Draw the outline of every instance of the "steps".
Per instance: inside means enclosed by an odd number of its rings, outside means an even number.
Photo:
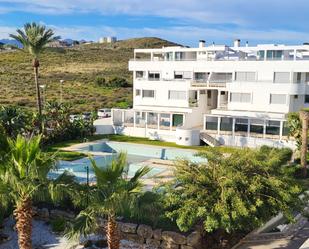
[[[221,145],[219,141],[215,138],[208,134],[204,132],[203,132],[201,133],[200,134],[200,139],[207,144],[212,147],[220,146]]]

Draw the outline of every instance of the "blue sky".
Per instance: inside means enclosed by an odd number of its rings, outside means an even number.
[[[101,37],[111,35],[116,36],[120,39],[148,36],[155,36],[195,47],[199,39],[204,39],[208,44],[213,42],[231,44],[233,39],[239,38],[252,44],[261,43],[277,43],[298,44],[309,41],[309,0],[303,0],[167,0],[31,0],[0,0],[0,38],[7,38],[9,33],[13,33],[15,29],[22,26],[25,22],[36,21],[54,29],[63,38],[97,40]]]

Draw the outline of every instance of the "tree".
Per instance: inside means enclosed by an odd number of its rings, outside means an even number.
[[[40,118],[42,115],[42,107],[40,94],[39,79],[38,81],[39,75],[39,65],[40,67],[39,57],[40,55],[48,44],[59,39],[59,36],[54,36],[53,30],[45,28],[47,27],[34,23],[25,23],[23,30],[17,28],[17,35],[11,34],[10,33],[10,37],[18,41],[23,45],[23,49],[27,51],[33,57],[32,65],[34,69],[35,81],[37,97],[37,105],[38,111]]]
[[[297,149],[300,150],[302,142],[302,123],[298,112],[293,112],[288,114],[287,125],[289,129],[289,136],[293,137],[295,139],[296,143]]]
[[[5,139],[2,135],[0,140],[6,141],[8,147],[6,151],[2,150],[0,152],[0,202],[8,201],[14,205],[14,214],[16,221],[16,227],[18,234],[19,249],[32,249],[31,237],[32,233],[32,217],[33,213],[32,206],[33,200],[39,200],[50,199],[56,201],[68,196],[74,192],[74,187],[76,184],[72,175],[65,173],[54,180],[48,178],[48,174],[50,170],[55,168],[54,160],[55,156],[41,151],[40,146],[41,137],[39,136],[28,139],[18,135],[16,139]]]
[[[27,128],[28,125],[30,121],[28,116],[25,113],[25,112],[18,108],[14,106],[1,106],[0,109],[0,123],[5,131],[6,134],[10,137],[15,137],[19,134],[26,132]]]
[[[67,234],[70,239],[80,235],[86,235],[98,229],[98,217],[107,217],[107,224],[106,229],[108,248],[111,249],[119,249],[120,240],[117,228],[116,217],[134,198],[138,194],[141,189],[142,185],[140,181],[141,177],[149,172],[149,168],[145,167],[139,169],[131,179],[125,179],[126,159],[126,154],[120,153],[116,160],[113,160],[110,165],[103,168],[99,167],[93,159],[91,159],[92,166],[96,177],[96,186],[91,187],[89,191],[89,202],[87,208],[79,213]]]
[[[263,147],[257,150],[245,149],[234,152],[228,155],[224,155],[215,150],[201,153],[200,155],[207,158],[207,163],[196,164],[185,160],[178,161],[175,173],[176,178],[167,192],[168,216],[172,219],[176,220],[178,226],[181,230],[186,231],[192,228],[197,224],[202,224],[204,228],[208,233],[219,229],[223,229],[227,232],[242,230],[248,231],[262,224],[281,211],[288,220],[293,220],[293,212],[302,208],[303,203],[298,197],[302,189],[296,184],[291,176],[286,173],[283,166],[287,163],[287,159],[291,156],[291,151]]]
[[[309,116],[309,112],[305,110],[301,110],[299,115],[302,123],[302,132],[301,139],[302,137],[301,148],[301,158],[302,174],[303,178],[306,178],[307,174],[307,159],[308,141],[308,130]]]

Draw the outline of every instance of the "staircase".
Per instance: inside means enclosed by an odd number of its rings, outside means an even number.
[[[201,133],[200,134],[200,139],[207,144],[212,147],[220,146],[221,145],[219,141],[215,138],[208,134],[204,132],[203,132]]]

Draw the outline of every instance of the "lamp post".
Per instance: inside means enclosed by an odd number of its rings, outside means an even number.
[[[87,181],[86,179],[87,187],[87,197],[86,202],[87,200],[87,206],[89,203],[89,167],[87,164],[85,167],[86,171],[86,175],[87,179],[86,177]]]
[[[45,97],[45,93],[46,85],[40,85],[41,86],[39,86],[41,90],[42,88],[42,94],[43,92],[42,97],[42,101],[44,107],[45,105],[45,101],[46,101]]]
[[[63,101],[63,86],[64,80],[60,80],[60,103],[64,102]]]

